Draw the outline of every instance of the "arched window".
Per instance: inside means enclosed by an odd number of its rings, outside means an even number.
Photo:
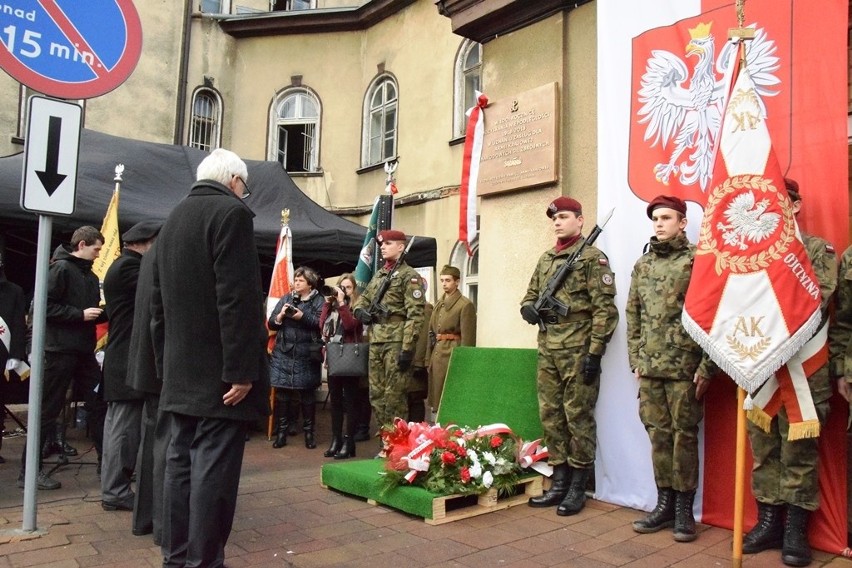
[[[194,92],[192,100],[192,110],[190,121],[189,146],[208,151],[218,148],[221,142],[221,135],[222,107],[220,95],[214,90],[203,86]]]
[[[478,238],[478,234],[471,243],[472,255],[468,255],[466,246],[460,242],[456,243],[451,254],[451,265],[459,267],[461,274],[461,282],[459,287],[463,295],[469,298],[475,307],[478,303]]]
[[[280,161],[287,172],[317,172],[319,165],[318,161],[321,107],[318,98],[308,88],[300,87],[286,90],[279,94],[272,106],[271,113],[269,159]]]
[[[398,89],[395,81],[390,75],[382,75],[373,82],[366,95],[364,107],[364,128],[362,144],[362,165],[367,166],[381,163],[395,157],[397,153],[398,101]]]
[[[454,136],[464,136],[466,125],[465,112],[476,103],[476,90],[482,92],[482,48],[481,44],[466,39],[461,45],[457,55],[455,66],[454,93]]]

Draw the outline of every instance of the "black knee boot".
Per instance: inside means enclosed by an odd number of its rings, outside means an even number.
[[[783,510],[781,505],[772,505],[757,501],[758,515],[757,523],[750,532],[746,534],[743,540],[743,553],[748,554],[758,553],[764,550],[781,548],[783,544],[783,530],[782,516]]]
[[[530,498],[528,502],[529,506],[534,507],[549,507],[557,505],[563,500],[569,488],[571,467],[566,463],[564,463],[553,466],[553,473],[551,477],[551,486],[540,496]]]
[[[658,487],[658,500],[655,509],[648,515],[642,519],[633,522],[632,527],[635,532],[646,534],[656,532],[664,528],[673,526],[675,518],[675,505],[674,492],[671,487]]]
[[[783,537],[782,560],[785,565],[801,567],[810,565],[812,559],[812,554],[808,539],[808,526],[810,511],[794,505],[788,505]]]
[[[284,416],[282,417],[278,417],[277,420],[276,437],[272,445],[275,449],[283,447],[287,445],[287,437],[289,425],[287,418]]]
[[[315,400],[303,400],[309,397],[303,393],[303,399],[301,403],[303,418],[303,427],[305,438],[305,447],[309,449],[314,449],[316,446],[314,431],[315,425],[315,413],[316,405]]]
[[[557,508],[557,515],[562,516],[570,516],[579,513],[584,507],[586,499],[585,490],[592,471],[591,467],[586,468],[573,468],[570,485],[564,498]]]
[[[329,447],[324,453],[324,457],[336,457],[336,454],[340,451],[343,444],[343,423],[344,415],[341,401],[332,401],[331,416],[331,442]]]

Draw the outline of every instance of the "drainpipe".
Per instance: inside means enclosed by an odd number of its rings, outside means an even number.
[[[184,7],[184,30],[182,35],[181,48],[181,58],[178,81],[178,88],[176,106],[176,120],[173,143],[179,145],[184,145],[184,127],[186,111],[186,102],[187,80],[190,50],[192,4],[194,0],[185,0]]]

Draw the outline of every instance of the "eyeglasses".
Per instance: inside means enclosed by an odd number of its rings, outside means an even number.
[[[241,199],[245,199],[251,195],[251,193],[248,186],[246,181],[240,176],[238,175],[233,176],[237,178],[242,182],[244,188],[242,193],[240,196]]]

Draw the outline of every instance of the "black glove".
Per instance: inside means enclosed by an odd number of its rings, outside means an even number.
[[[591,383],[599,374],[601,370],[601,355],[593,354],[588,354],[583,357],[581,371],[585,379],[587,384]]]
[[[414,355],[413,351],[409,350],[401,350],[398,356],[398,368],[402,371],[407,371],[411,366],[413,359]]]
[[[534,309],[533,304],[525,304],[521,306],[520,312],[523,319],[528,323],[532,325],[536,325],[540,322],[540,317],[537,311]]]
[[[371,324],[372,318],[370,314],[365,310],[361,308],[356,308],[353,313],[354,317],[359,320],[362,324],[367,325]]]

